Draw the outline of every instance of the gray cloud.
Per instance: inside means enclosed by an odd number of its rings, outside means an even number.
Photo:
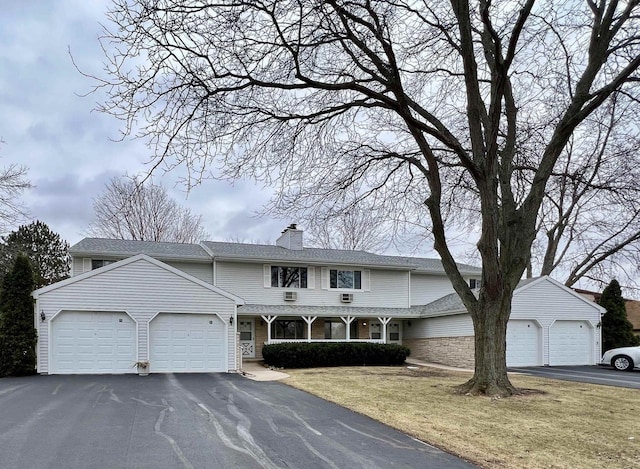
[[[7,144],[0,146],[0,165],[11,163],[26,164],[30,169],[29,176],[35,187],[24,196],[34,219],[40,219],[73,244],[81,238],[92,216],[92,199],[99,194],[110,177],[126,174],[133,175],[148,171],[149,151],[141,140],[114,142],[119,136],[119,122],[113,117],[91,111],[101,97],[100,93],[83,97],[95,84],[76,70],[69,54],[69,48],[77,67],[89,74],[100,74],[102,67],[103,56],[98,39],[109,1],[62,0],[54,2],[7,2],[0,17],[0,97],[3,111],[0,115],[0,135]],[[195,213],[202,214],[212,239],[225,240],[233,237],[249,240],[274,240],[284,224],[266,217],[256,219],[255,214],[267,200],[270,195],[251,182],[239,181],[234,185],[219,181],[209,181],[193,189],[188,197],[176,183],[183,171],[179,169],[171,173],[154,175],[154,182],[164,184],[176,199]]]

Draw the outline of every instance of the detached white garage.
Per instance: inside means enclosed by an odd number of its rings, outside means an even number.
[[[32,294],[36,300],[34,319],[38,333],[37,368],[40,374],[113,374],[136,373],[135,362],[150,361],[150,372],[225,372],[236,368],[233,320],[236,316],[236,306],[243,303],[241,299],[175,268],[145,255],[138,255],[37,290]]]
[[[574,365],[592,365],[597,363],[601,353],[601,335],[600,322],[604,309],[556,281],[546,276],[522,281],[514,293],[511,316],[507,326],[506,349],[507,365],[511,367]],[[456,294],[451,294],[421,308],[420,314],[424,319],[412,320],[412,326],[405,329],[403,343],[423,355],[418,357],[455,366],[473,366],[473,326],[471,318]]]

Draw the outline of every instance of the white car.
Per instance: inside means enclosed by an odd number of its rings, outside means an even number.
[[[617,370],[622,371],[631,371],[635,368],[640,368],[640,346],[634,346],[632,347],[624,347],[612,349],[605,352],[600,363],[603,366],[611,366]]]

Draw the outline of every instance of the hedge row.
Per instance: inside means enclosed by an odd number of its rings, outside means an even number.
[[[326,367],[337,366],[386,365],[402,365],[410,352],[408,348],[397,344],[356,343],[341,342],[339,343],[288,343],[265,345],[262,352],[265,363],[272,366],[286,368]]]

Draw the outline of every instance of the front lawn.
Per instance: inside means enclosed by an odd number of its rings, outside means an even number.
[[[640,392],[636,390],[510,375],[512,382],[516,387],[536,390],[521,396],[499,399],[454,395],[451,389],[471,377],[468,373],[446,371],[425,367],[412,370],[406,367],[351,367],[286,370],[291,376],[284,382],[387,424],[415,437],[486,468],[615,468],[624,469],[640,467]]]

